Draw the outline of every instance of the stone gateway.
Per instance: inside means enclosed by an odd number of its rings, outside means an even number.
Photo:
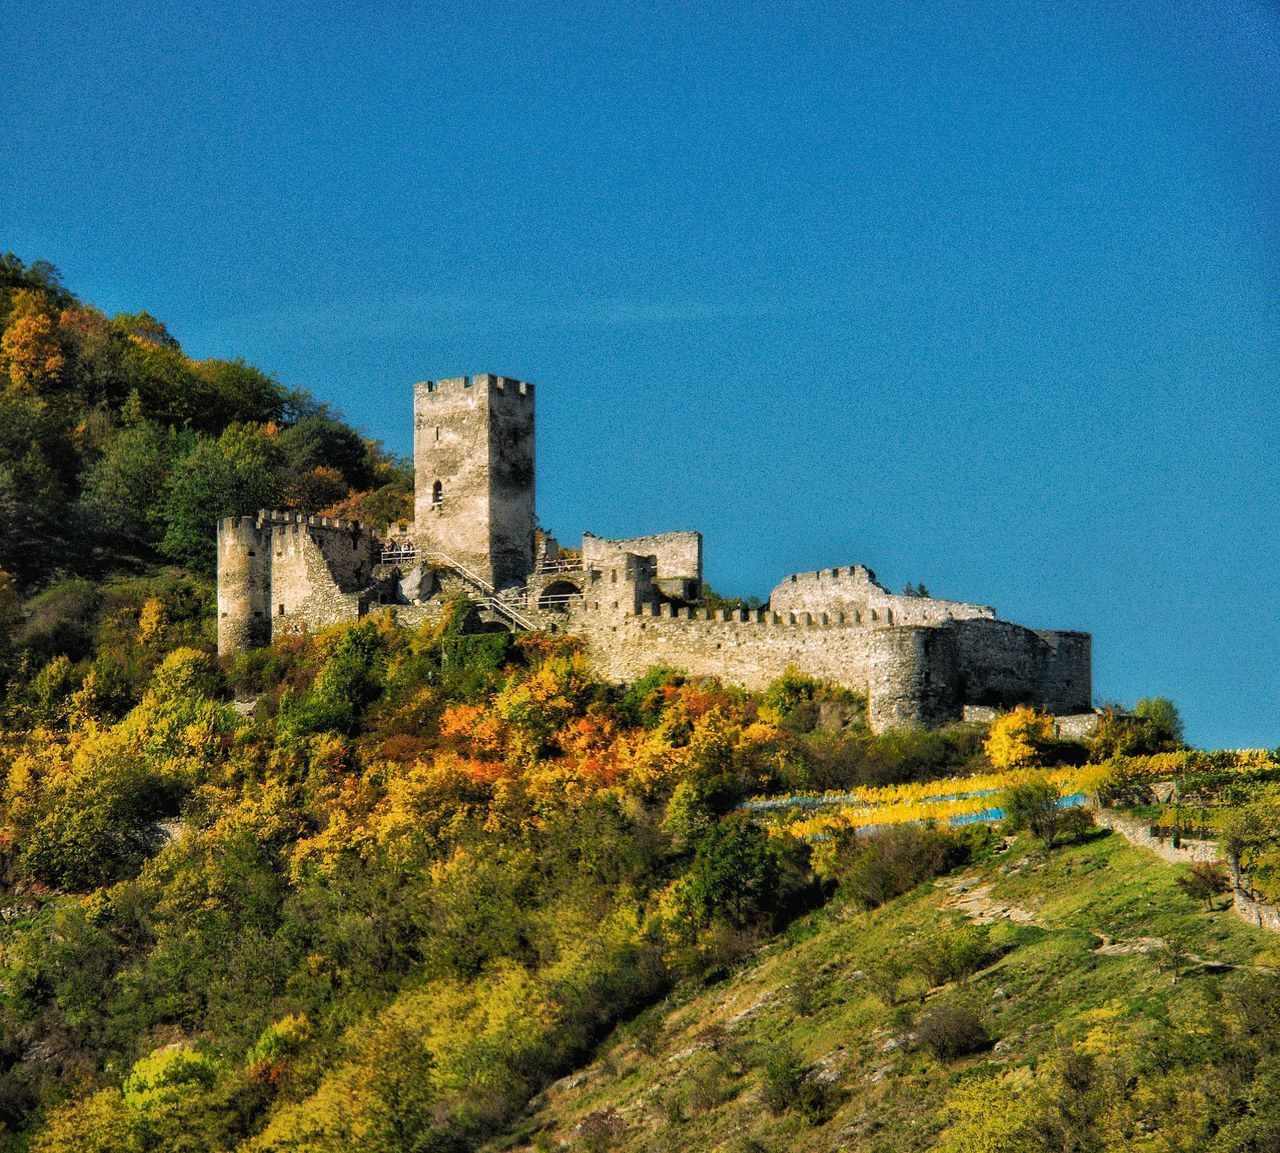
[[[1082,632],[1034,630],[999,619],[991,606],[892,594],[861,564],[790,575],[772,590],[766,609],[711,611],[702,602],[702,537],[689,530],[614,541],[584,533],[581,550],[566,551],[536,526],[533,385],[488,374],[419,383],[414,390],[415,521],[380,534],[362,523],[276,511],[223,520],[218,525],[218,645],[223,654],[385,610],[410,627],[439,616],[448,598],[465,592],[485,616],[515,630],[542,630],[578,636],[600,676],[629,681],[658,664],[759,689],[791,667],[867,695],[872,728],[934,724],[1026,703],[1063,716],[1091,711],[1091,638]]]

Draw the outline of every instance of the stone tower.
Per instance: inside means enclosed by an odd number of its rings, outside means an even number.
[[[254,517],[231,517],[219,522],[217,530],[218,651],[224,653],[261,646],[270,642],[272,625],[270,609],[270,556],[272,545],[270,529],[263,530]]]
[[[417,383],[414,398],[415,530],[421,552],[455,564],[500,589],[524,584],[533,570],[535,518],[534,459],[534,387],[530,384],[499,376],[484,374]]]

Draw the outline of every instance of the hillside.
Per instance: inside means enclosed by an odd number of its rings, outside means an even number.
[[[1275,1066],[1279,941],[1223,910],[1208,913],[1175,883],[1180,871],[1112,836],[1096,835],[1046,856],[1024,837],[988,848],[982,859],[868,913],[841,900],[800,920],[745,965],[707,988],[687,987],[619,1030],[581,1071],[552,1085],[514,1135],[488,1149],[853,1150],[900,1153],[910,1150],[1151,1149],[1275,1149],[1278,1119],[1249,1079]]]
[[[253,512],[268,503],[315,512],[324,508],[386,522],[407,511],[412,476],[404,464],[362,438],[327,406],[239,359],[191,359],[161,321],[145,312],[108,316],[64,287],[55,267],[40,261],[28,265],[11,253],[0,257],[0,519],[0,571],[25,593],[68,577],[93,576],[167,561],[208,577],[213,571],[213,525],[218,516]]]

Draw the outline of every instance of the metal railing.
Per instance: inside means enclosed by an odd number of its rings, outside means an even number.
[[[515,626],[526,631],[534,631],[538,626],[514,606],[504,601],[491,583],[445,554],[435,551],[428,554],[484,593],[486,598],[480,602],[480,607],[488,609],[504,617]]]
[[[551,560],[543,559],[538,563],[535,571],[539,575],[566,572],[581,572],[586,570],[586,566],[582,558],[568,558]]]
[[[538,599],[537,606],[539,610],[554,609],[561,606],[567,607],[575,603],[581,603],[585,599],[583,593],[575,593],[553,596],[543,596]]]

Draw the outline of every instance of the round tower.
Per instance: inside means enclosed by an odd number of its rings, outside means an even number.
[[[219,521],[217,535],[217,578],[218,650],[220,655],[264,645],[271,641],[270,593],[269,568],[272,531],[270,527],[259,528],[254,517],[233,517]]]
[[[875,630],[868,680],[868,718],[871,728],[877,732],[892,728],[925,726],[959,718],[961,713],[956,690],[957,656],[955,638],[948,628],[909,625],[881,627]]]

